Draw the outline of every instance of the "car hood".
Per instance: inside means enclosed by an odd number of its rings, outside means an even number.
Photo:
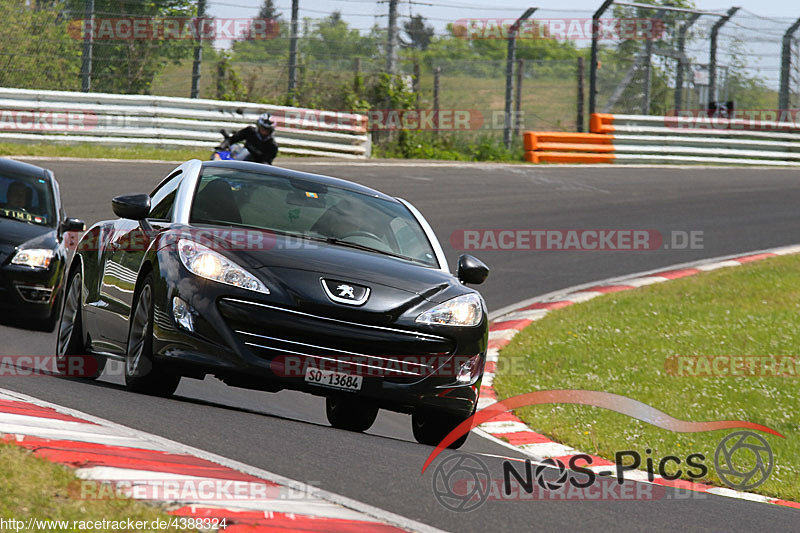
[[[15,248],[23,245],[27,248],[37,247],[48,248],[53,248],[56,243],[56,231],[52,227],[36,225],[5,218],[0,218],[0,264],[2,264]]]
[[[411,293],[436,302],[452,297],[451,291],[463,292],[465,288],[450,274],[434,268],[427,267],[389,256],[316,241],[290,241],[277,237],[269,249],[247,250],[235,252],[250,268],[272,272],[280,277],[288,271],[304,271],[318,277],[371,286],[378,285]]]

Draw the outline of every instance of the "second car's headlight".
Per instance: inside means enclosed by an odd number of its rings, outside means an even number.
[[[37,269],[47,269],[49,266],[55,254],[52,249],[19,249],[12,259],[11,263],[17,265],[22,265]]]
[[[201,277],[233,286],[266,294],[270,294],[269,289],[258,279],[243,268],[220,254],[198,243],[185,239],[180,239],[178,243],[179,256],[184,266],[191,272]]]
[[[419,315],[416,320],[417,323],[436,325],[465,326],[476,326],[481,322],[483,314],[481,299],[477,294],[466,294],[447,301]]]

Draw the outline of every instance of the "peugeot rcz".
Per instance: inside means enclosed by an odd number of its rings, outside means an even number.
[[[62,363],[87,355],[97,360],[98,373],[108,359],[122,360],[127,389],[157,395],[172,395],[182,377],[197,378],[213,375],[232,386],[271,391],[293,389],[326,397],[327,418],[333,427],[355,431],[367,431],[381,408],[411,414],[414,437],[421,443],[435,444],[476,410],[488,341],[487,310],[481,295],[466,285],[483,283],[489,269],[474,256],[460,256],[455,277],[449,271],[442,248],[428,223],[411,204],[349,181],[246,162],[190,160],[171,172],[150,194],[119,195],[111,202],[118,219],[96,223],[82,238],[70,267],[57,338],[57,353]]]

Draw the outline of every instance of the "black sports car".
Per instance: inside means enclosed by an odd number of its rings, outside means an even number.
[[[58,316],[58,306],[67,256],[65,241],[65,232],[83,231],[85,225],[79,220],[66,218],[61,202],[58,185],[51,171],[32,165],[0,157],[0,310],[4,315],[31,321],[36,325],[52,331]]]
[[[211,373],[229,385],[271,391],[289,388],[327,397],[327,418],[334,427],[363,432],[373,424],[379,408],[411,413],[415,438],[422,443],[435,444],[476,409],[488,340],[486,306],[480,295],[464,283],[481,283],[489,273],[485,265],[469,255],[459,258],[457,278],[448,271],[442,248],[422,215],[409,203],[345,180],[243,162],[190,160],[173,171],[150,193],[115,197],[112,203],[119,220],[99,222],[83,236],[71,265],[56,349],[62,361],[89,353],[103,366],[106,357],[124,361],[126,387],[159,396],[174,393],[182,376],[200,378]]]

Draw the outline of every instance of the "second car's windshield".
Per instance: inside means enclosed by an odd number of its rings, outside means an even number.
[[[204,169],[193,200],[190,222],[198,224],[234,225],[338,242],[406,258],[433,267],[438,266],[431,246],[422,228],[406,207],[401,203],[315,182],[232,169],[209,167]]]
[[[32,176],[8,176],[0,175],[0,216],[39,225],[53,225],[55,218],[53,214],[54,209],[50,186],[45,179]]]

